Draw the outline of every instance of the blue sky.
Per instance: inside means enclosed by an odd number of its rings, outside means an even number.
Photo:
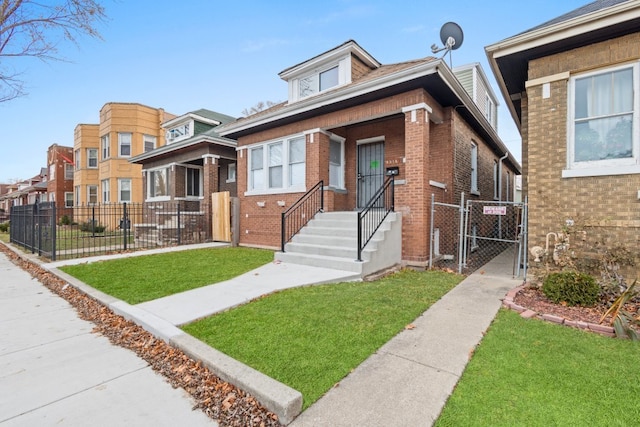
[[[204,108],[235,116],[260,101],[284,101],[287,95],[286,83],[276,75],[281,71],[351,39],[355,40],[380,62],[386,64],[429,56],[432,43],[440,44],[439,29],[447,21],[457,22],[464,30],[464,43],[453,54],[453,67],[480,61],[499,99],[499,134],[509,149],[520,159],[520,137],[505,106],[487,62],[484,47],[586,4],[587,0],[547,0],[516,2],[512,0],[476,1],[417,1],[325,0],[321,2],[286,1],[124,0],[104,0],[108,21],[98,25],[104,40],[81,38],[79,45],[61,44],[59,51],[69,61],[44,63],[34,59],[16,59],[3,64],[22,71],[28,95],[0,105],[0,182],[29,178],[46,165],[46,148],[53,143],[72,147],[74,127],[79,123],[99,123],[99,111],[106,102],[133,102],[163,109],[177,115]]]

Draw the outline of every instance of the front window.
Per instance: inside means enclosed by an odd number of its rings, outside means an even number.
[[[161,197],[165,197],[169,196],[168,170],[166,167],[161,169],[153,170],[148,172],[147,179],[147,192],[148,198]]]
[[[65,208],[72,208],[74,204],[74,193],[72,192],[65,192]]]
[[[305,167],[306,163],[305,142],[304,135],[267,143],[261,146],[249,149],[249,192],[280,192],[284,190],[301,191],[305,185]]]
[[[201,170],[196,168],[186,168],[186,174],[185,172],[186,180],[186,196],[197,197],[202,197],[202,177]]]
[[[101,141],[102,159],[104,160],[109,158],[110,156],[110,138],[109,134],[107,134],[101,137]]]
[[[329,177],[329,186],[337,188],[344,188],[344,181],[343,142],[334,140],[330,140]]]
[[[570,85],[572,98],[571,103],[568,156],[569,169],[575,169],[592,167],[634,165],[638,163],[638,100],[634,95],[638,90],[638,64],[571,78]]]
[[[107,204],[110,200],[110,189],[109,180],[107,179],[108,180],[103,180],[101,181],[102,193],[102,202]]]
[[[320,79],[319,86],[320,84],[319,91],[323,91],[338,85],[339,76],[338,71],[338,67],[337,65],[325,71],[324,71],[319,74]]]
[[[90,168],[97,168],[98,164],[98,150],[96,149],[87,149],[87,167]]]
[[[156,148],[156,136],[145,135],[143,136],[144,144],[144,152],[148,152]]]
[[[118,179],[118,186],[119,202],[127,202],[127,203],[131,202],[131,179]]]
[[[97,204],[98,200],[98,189],[97,185],[91,185],[87,186],[87,202],[92,205]]]
[[[74,165],[66,163],[65,164],[65,180],[73,180],[74,170]]]
[[[118,133],[118,141],[119,153],[119,157],[131,157],[131,145],[132,133]]]

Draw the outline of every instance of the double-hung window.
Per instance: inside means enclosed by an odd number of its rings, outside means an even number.
[[[295,136],[281,140],[269,142],[249,149],[249,160],[248,193],[274,193],[304,190],[305,184],[306,158],[305,136]]]
[[[202,197],[202,176],[201,169],[197,168],[188,167],[185,171],[186,183],[186,197]]]
[[[131,202],[131,179],[118,179],[118,192],[119,202],[127,202],[127,203]]]
[[[88,149],[87,150],[87,168],[97,168],[98,166],[98,150],[94,148],[90,148]]]
[[[101,181],[102,193],[102,203],[106,203],[110,202],[110,183],[108,179],[106,179]]]
[[[74,204],[74,193],[72,192],[66,192],[64,193],[65,199],[65,208],[72,208]]]
[[[74,166],[73,164],[65,163],[65,180],[73,180],[74,176]]]
[[[97,204],[98,200],[98,186],[96,185],[88,185],[87,188],[87,203],[93,205],[93,204]]]
[[[132,133],[118,133],[118,140],[119,154],[118,152],[119,157],[130,157],[131,153]]]
[[[597,71],[572,77],[569,83],[569,114],[568,127],[567,170],[563,171],[563,176],[580,176],[640,172],[637,168],[640,163],[639,108],[638,94],[640,89],[639,66],[638,63]]]
[[[156,148],[156,142],[157,138],[154,136],[148,135],[144,135],[143,137],[144,147],[144,151],[145,153],[150,151]]]
[[[101,143],[102,159],[104,160],[109,158],[110,156],[110,138],[109,134],[105,134],[105,135],[101,137]]]
[[[78,149],[77,148],[74,152],[74,156],[75,168],[76,170],[80,170],[81,166],[80,150]]]

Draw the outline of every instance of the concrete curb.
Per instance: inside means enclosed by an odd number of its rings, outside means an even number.
[[[55,267],[42,263],[39,259],[26,256],[11,246],[0,242],[22,259],[36,264],[85,294],[91,297],[117,314],[135,323],[156,337],[179,349],[192,358],[202,363],[223,380],[232,384],[255,397],[266,408],[277,415],[280,423],[287,425],[301,413],[303,398],[300,392],[222,353],[199,340],[191,336],[172,324],[148,312],[102,292],[69,275]]]

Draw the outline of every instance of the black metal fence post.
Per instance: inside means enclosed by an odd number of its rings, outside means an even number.
[[[51,219],[50,217],[52,227],[51,234],[52,243],[51,244],[51,257],[52,261],[56,261],[56,242],[57,238],[56,207],[54,203],[52,210],[51,211]]]
[[[177,205],[177,244],[180,245],[181,243],[181,215],[180,202],[178,202]]]
[[[36,237],[36,220],[38,213],[38,204],[34,203],[32,212],[31,225],[31,237],[30,242],[26,242],[31,246],[31,254],[35,253]]]

